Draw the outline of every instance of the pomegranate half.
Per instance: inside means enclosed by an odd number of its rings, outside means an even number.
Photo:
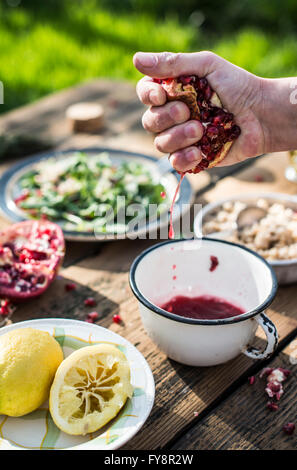
[[[196,144],[201,150],[202,158],[198,165],[193,169],[188,171],[190,173],[198,173],[208,168],[212,168],[224,159],[233,143],[240,136],[241,130],[235,123],[233,114],[224,109],[220,99],[216,92],[209,85],[208,80],[204,77],[201,78],[195,75],[181,76],[176,78],[154,79],[155,82],[160,84],[166,92],[168,101],[182,101],[190,108],[190,119],[195,119],[202,123],[204,130],[203,136],[200,141]]]
[[[25,221],[10,226],[0,233],[0,297],[3,297],[18,301],[24,300],[39,296],[48,288],[56,276],[59,268],[63,262],[65,250],[65,245],[63,233],[59,226],[51,222],[43,220],[39,221]]]

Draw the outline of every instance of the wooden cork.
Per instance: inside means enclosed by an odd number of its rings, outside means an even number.
[[[98,131],[103,128],[104,122],[104,109],[100,104],[87,102],[81,102],[73,105],[67,108],[66,113],[66,117],[70,121],[73,132],[77,133],[80,132],[89,133]]]

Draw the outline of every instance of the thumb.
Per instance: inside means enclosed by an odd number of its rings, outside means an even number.
[[[194,53],[173,53],[169,52],[155,53],[150,53],[138,52],[134,55],[133,60],[134,66],[142,73],[154,78],[161,78],[176,77],[181,75],[194,74],[201,76],[205,76],[213,71],[218,58],[214,53],[205,51]]]

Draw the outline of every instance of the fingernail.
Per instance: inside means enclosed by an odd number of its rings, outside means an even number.
[[[185,114],[184,109],[188,109],[186,107],[182,107],[182,103],[174,103],[170,106],[169,111],[170,117],[176,122],[182,122],[186,121],[188,117],[186,113]]]
[[[160,103],[159,95],[157,91],[155,90],[151,90],[149,93],[149,98],[151,103],[155,105],[159,105]]]
[[[186,151],[185,155],[187,162],[191,163],[197,161],[198,158],[197,153],[195,150],[196,149],[190,149]]]
[[[185,127],[184,132],[186,137],[191,138],[198,138],[200,135],[200,130],[196,124],[192,122],[189,122]]]
[[[155,55],[149,53],[145,53],[139,52],[137,55],[137,60],[145,67],[151,68],[155,66],[157,62]]]

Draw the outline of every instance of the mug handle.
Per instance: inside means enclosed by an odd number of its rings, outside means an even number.
[[[247,357],[254,359],[265,359],[269,357],[275,350],[277,346],[278,342],[278,335],[277,330],[273,322],[268,318],[263,311],[260,315],[255,318],[256,322],[261,326],[265,333],[267,340],[266,348],[262,351],[255,347],[247,345],[242,351]]]

